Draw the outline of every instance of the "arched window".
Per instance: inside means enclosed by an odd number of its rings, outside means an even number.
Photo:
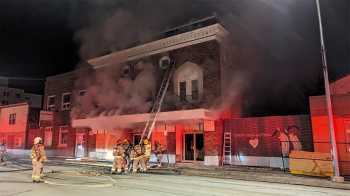
[[[191,62],[186,62],[177,69],[174,75],[174,86],[175,94],[180,97],[181,101],[188,101],[193,102],[200,101],[203,91],[203,71],[201,67]]]

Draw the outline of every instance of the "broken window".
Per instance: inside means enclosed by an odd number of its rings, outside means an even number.
[[[16,113],[12,113],[14,114],[10,114],[9,117],[9,124],[12,125],[16,124]]]
[[[197,100],[199,99],[199,91],[198,84],[198,80],[192,80],[191,83],[192,96],[192,100],[196,101]]]
[[[186,81],[182,81],[184,82],[180,82],[180,94],[179,94],[181,102],[182,101],[186,101]]]
[[[55,109],[56,96],[54,95],[50,96],[48,96],[47,105],[47,110],[50,111],[54,111]]]
[[[64,93],[62,96],[62,110],[70,110],[71,102],[71,93]]]

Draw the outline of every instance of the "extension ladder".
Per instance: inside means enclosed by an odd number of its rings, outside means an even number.
[[[142,133],[140,143],[141,144],[142,140],[146,135],[147,139],[149,139],[154,128],[155,124],[157,120],[158,114],[161,110],[162,104],[168,89],[171,79],[175,69],[175,62],[171,63],[169,68],[165,71],[162,82],[160,86],[159,90],[155,98],[153,106],[151,110],[149,119],[147,121]]]

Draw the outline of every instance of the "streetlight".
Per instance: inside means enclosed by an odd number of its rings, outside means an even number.
[[[329,83],[327,67],[326,49],[325,47],[323,31],[322,19],[321,15],[320,4],[319,0],[316,0],[317,11],[319,24],[320,36],[321,51],[322,59],[325,88],[326,99],[327,105],[328,120],[328,124],[330,132],[330,137],[332,149],[331,152],[333,162],[334,176],[332,177],[332,181],[339,182],[344,182],[344,178],[340,176],[339,167],[338,156],[336,140],[333,120],[333,116],[331,99]]]

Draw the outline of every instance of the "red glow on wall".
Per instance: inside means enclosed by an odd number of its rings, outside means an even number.
[[[350,108],[348,107],[350,103],[350,95],[333,95],[332,98],[334,118],[334,126],[337,145],[340,170],[342,175],[350,175],[350,112]],[[320,152],[331,152],[330,134],[328,124],[328,117],[326,111],[325,97],[323,96],[310,97],[310,105],[312,126],[314,143],[314,147],[315,151]]]

